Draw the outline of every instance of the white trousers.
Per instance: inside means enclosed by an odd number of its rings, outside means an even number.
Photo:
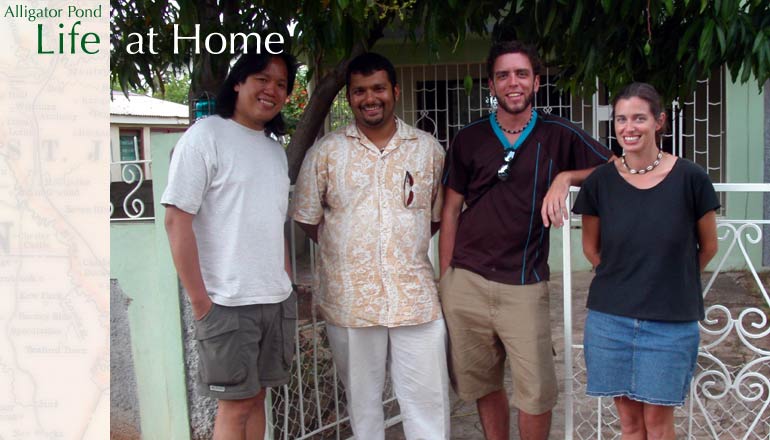
[[[406,440],[429,440],[450,439],[450,407],[448,393],[448,375],[446,357],[446,328],[443,318],[426,324],[390,328],[381,326],[361,328],[339,327],[327,324],[327,332],[338,373],[345,387],[351,424],[355,437],[360,440],[383,440],[385,427],[382,401],[386,371],[389,367],[394,390],[401,412]]]

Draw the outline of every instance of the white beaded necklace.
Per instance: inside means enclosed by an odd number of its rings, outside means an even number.
[[[663,152],[659,149],[656,160],[650,165],[645,168],[637,170],[637,169],[630,168],[626,162],[625,153],[621,156],[621,162],[624,167],[628,170],[630,174],[644,174],[652,170],[659,165],[663,157]]]

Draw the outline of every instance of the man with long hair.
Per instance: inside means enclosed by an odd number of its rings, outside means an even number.
[[[289,379],[296,323],[296,296],[292,294],[291,269],[284,233],[289,188],[288,167],[284,148],[272,137],[284,134],[284,126],[280,111],[293,87],[296,71],[295,59],[287,54],[250,53],[242,55],[232,68],[217,97],[216,114],[195,123],[179,140],[172,156],[167,187],[161,200],[166,209],[165,224],[176,269],[191,303],[200,362],[197,381],[199,393],[218,400],[213,439],[256,439],[265,436],[265,388],[284,385]]]

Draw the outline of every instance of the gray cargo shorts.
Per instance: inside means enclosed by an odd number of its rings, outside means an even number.
[[[199,364],[197,385],[200,394],[217,399],[228,400],[244,399],[256,396],[262,388],[285,385],[290,377],[291,363],[294,353],[297,316],[297,294],[293,292],[284,302],[272,304],[260,304],[230,307],[215,304],[203,318],[194,322],[194,338],[197,342]]]

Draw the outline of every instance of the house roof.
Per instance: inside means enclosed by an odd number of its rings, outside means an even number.
[[[129,92],[128,97],[121,91],[111,91],[110,110],[111,121],[119,123],[139,123],[153,125],[159,124],[164,125],[188,125],[189,110],[187,106],[135,93]]]
[[[162,100],[147,96],[129,92],[128,99],[122,91],[112,91],[110,105],[110,114],[115,115],[147,116],[162,117],[188,117],[189,111],[187,106],[168,101]]]

